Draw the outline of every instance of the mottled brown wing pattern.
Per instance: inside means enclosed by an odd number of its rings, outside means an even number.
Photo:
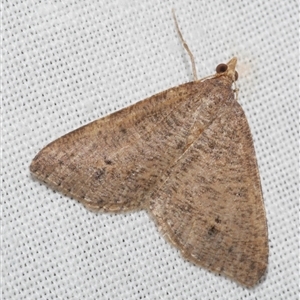
[[[224,274],[246,286],[253,286],[265,272],[267,266],[268,250],[266,220],[260,182],[251,133],[244,113],[240,105],[235,100],[232,106],[226,106],[220,114],[193,143],[184,154],[171,169],[165,181],[151,197],[149,210],[162,232],[176,247],[180,249],[184,257],[193,262],[217,273]]]
[[[118,211],[131,210],[144,207],[144,202],[155,187],[156,183],[170,166],[183,152],[195,133],[191,130],[205,126],[205,119],[195,127],[195,122],[201,120],[198,116],[200,111],[207,111],[201,107],[206,105],[206,97],[214,90],[219,107],[221,104],[220,90],[229,96],[232,92],[229,86],[224,86],[223,81],[218,80],[213,83],[194,82],[185,84],[168,90],[78,129],[60,138],[42,149],[33,161],[30,167],[32,173],[39,179],[58,190],[73,197],[92,209],[107,211]]]
[[[91,123],[65,135],[42,149],[34,159],[30,167],[32,174],[52,187],[79,200],[92,209],[101,209],[109,211],[119,210],[127,205],[129,209],[135,207],[136,200],[130,206],[130,188],[131,181],[135,181],[132,165],[138,161],[137,144],[143,131],[144,135],[159,123],[166,119],[172,110],[180,105],[181,98],[170,97],[170,90],[159,94]],[[135,199],[139,198],[138,191],[133,192]],[[127,196],[127,199],[122,199],[122,194]],[[146,151],[140,148],[141,152]]]
[[[30,167],[32,174],[55,189],[73,197],[91,209],[113,212],[117,212],[138,209],[148,209],[163,233],[182,253],[189,260],[210,270],[227,276],[249,287],[254,285],[264,273],[267,267],[268,247],[266,221],[259,176],[251,134],[244,112],[236,100],[231,85],[237,79],[235,69],[236,57],[228,62],[227,68],[208,79],[191,82],[165,91],[104,118],[93,122],[62,137],[42,149],[34,159]]]

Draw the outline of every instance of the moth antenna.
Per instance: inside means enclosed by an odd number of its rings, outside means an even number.
[[[193,75],[195,81],[199,80],[198,79],[195,63],[194,57],[187,44],[183,38],[182,34],[179,28],[178,22],[175,14],[175,10],[173,9],[172,8],[172,12],[176,27],[177,31],[178,34],[180,38],[183,45],[187,52],[190,57],[192,65]]]

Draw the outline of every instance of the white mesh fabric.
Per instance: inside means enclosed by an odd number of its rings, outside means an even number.
[[[163,1],[50,1],[3,1],[3,64],[2,75],[3,91],[2,112],[3,116],[2,195],[2,299],[299,299],[299,243],[298,146],[299,134],[298,119],[299,115],[298,6],[296,1]],[[184,260],[176,249],[167,243],[157,230],[153,222],[145,212],[115,215],[91,213],[77,202],[59,194],[32,179],[29,172],[29,164],[37,152],[45,145],[73,129],[173,86],[192,80],[192,71],[188,55],[184,50],[176,32],[171,12],[175,8],[183,35],[195,57],[199,78],[213,73],[216,65],[237,55],[239,62],[239,101],[245,110],[253,135],[261,177],[268,223],[270,252],[268,271],[262,283],[249,290],[223,277],[217,276]]]

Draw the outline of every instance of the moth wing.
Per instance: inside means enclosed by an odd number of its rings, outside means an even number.
[[[182,99],[191,98],[189,94],[195,95],[194,86],[201,89],[202,83],[188,83],[160,93],[101,119],[97,120],[70,133],[54,141],[40,151],[31,163],[30,170],[33,175],[53,188],[80,201],[87,207],[95,210],[110,211],[122,211],[143,208],[143,200],[155,184],[158,177],[181,152],[183,146],[167,151],[180,137],[179,132],[190,126],[188,120],[185,125],[177,120],[179,114],[180,120],[188,119],[190,113],[194,110],[192,105],[188,108],[189,102]]]
[[[217,273],[223,274],[246,286],[253,286],[265,272],[267,266],[268,248],[266,220],[260,181],[253,143],[249,127],[243,111],[240,105],[234,100],[233,106],[227,107],[188,149],[169,172],[166,180],[157,191],[151,197],[149,209],[159,228],[167,239],[178,248],[186,259]]]

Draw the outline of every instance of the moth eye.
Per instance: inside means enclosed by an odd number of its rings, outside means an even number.
[[[238,73],[239,72],[235,71],[235,81],[239,80],[238,79]]]
[[[216,68],[216,72],[219,73],[223,73],[227,70],[228,66],[227,65],[222,63],[223,64],[219,64]]]

